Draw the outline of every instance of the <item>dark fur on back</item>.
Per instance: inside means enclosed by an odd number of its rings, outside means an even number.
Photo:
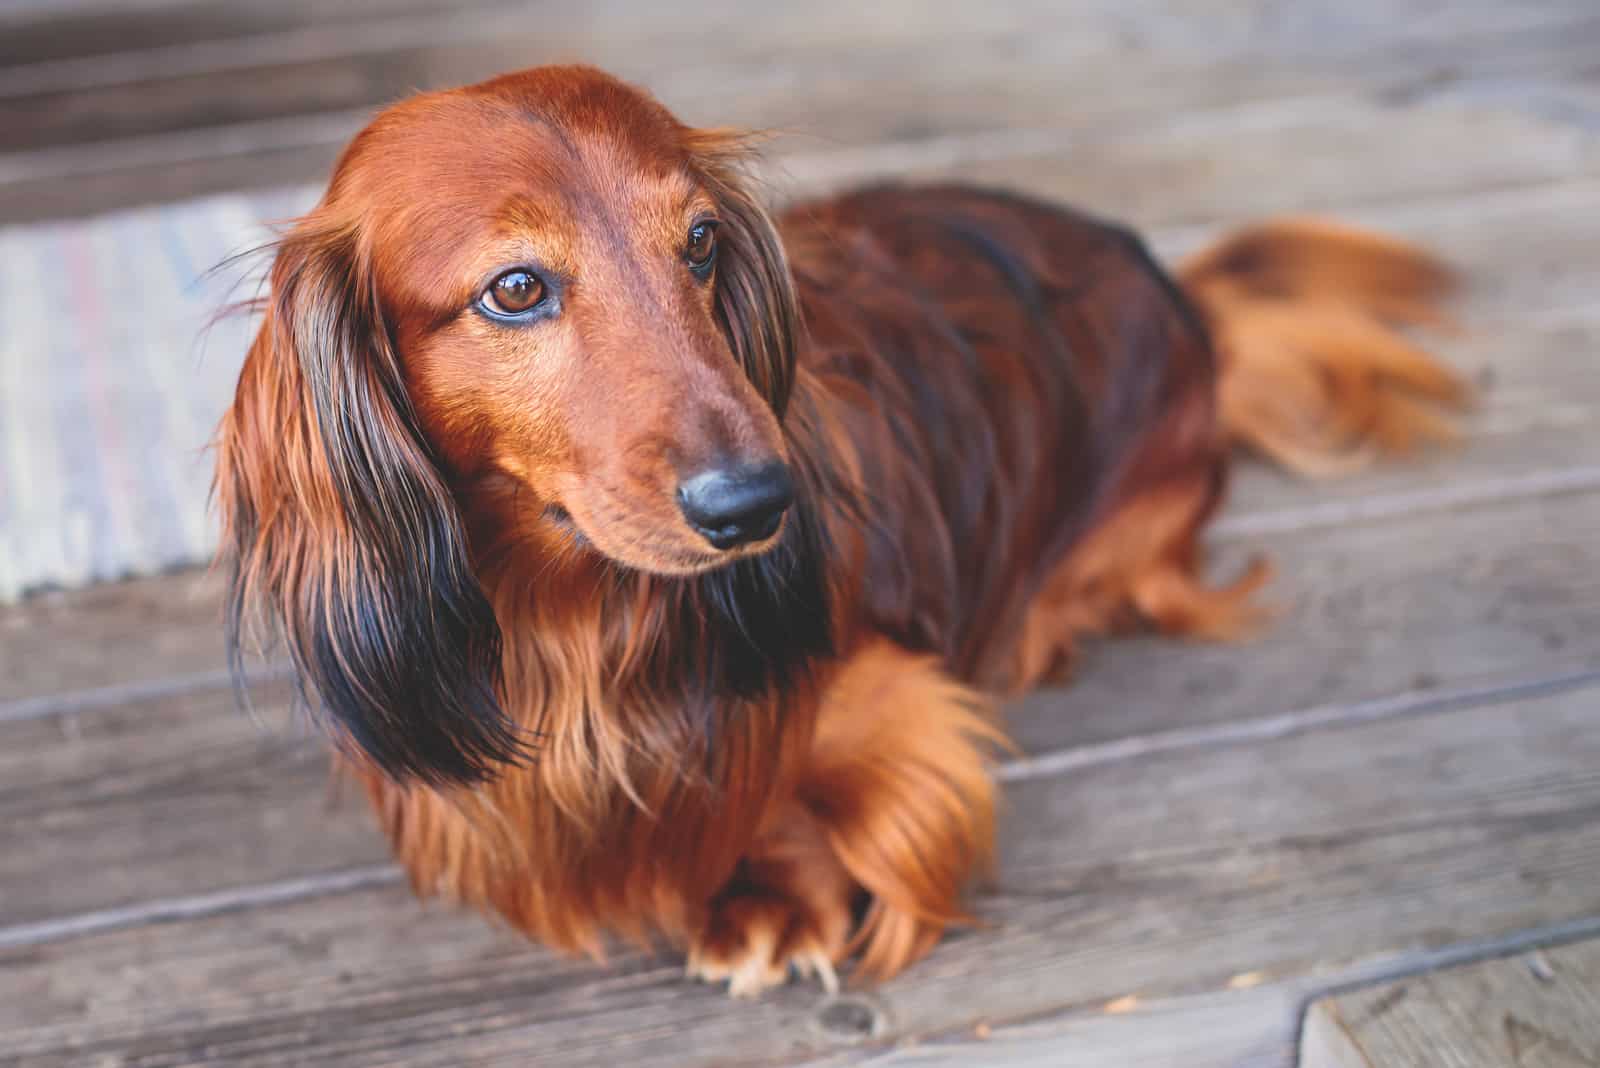
[[[785,220],[810,335],[803,364],[853,425],[868,519],[866,598],[873,624],[910,646],[940,652],[963,676],[993,683],[1026,603],[1091,524],[1133,489],[1130,479],[1159,477],[1161,447],[1183,450],[1173,472],[1188,474],[1195,458],[1216,457],[1209,424],[1214,354],[1193,310],[1129,231],[1026,198],[961,187],[896,188],[890,185],[791,210]],[[1160,419],[1192,428],[1180,441],[1161,442]]]

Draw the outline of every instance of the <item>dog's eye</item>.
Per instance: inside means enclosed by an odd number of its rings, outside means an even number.
[[[505,272],[495,278],[483,295],[481,302],[489,312],[503,316],[516,316],[528,311],[544,299],[546,288],[542,280],[526,269],[514,269]]]
[[[717,222],[713,220],[704,220],[693,224],[688,233],[685,251],[685,258],[690,268],[697,272],[704,272],[709,268],[716,255],[716,236]]]

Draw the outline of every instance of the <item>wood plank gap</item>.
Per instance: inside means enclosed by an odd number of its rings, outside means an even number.
[[[193,162],[288,148],[338,143],[353,137],[380,108],[395,101],[382,101],[358,108],[242,121],[229,124],[0,153],[0,184],[107,173],[173,160]],[[1058,125],[953,133],[769,155],[769,183],[775,178],[814,189],[920,170],[943,170],[959,165],[1046,158],[1070,151],[1093,139],[1094,133]],[[1307,105],[1343,100],[1344,94],[1322,92],[1276,97],[1266,101],[1249,99],[1219,105],[1207,112],[1213,124],[1240,112],[1261,110],[1292,116]],[[762,132],[817,141],[815,133],[777,128]]]
[[[1591,916],[1515,932],[1488,940],[1463,942],[1435,949],[1415,951],[1378,959],[1347,969],[1336,977],[1305,983],[1301,1003],[1302,1014],[1312,1003],[1325,997],[1336,996],[1366,987],[1395,981],[1443,969],[1508,957],[1531,951],[1600,937],[1600,916]]]
[[[829,188],[920,171],[946,171],[956,167],[1058,157],[1104,141],[1119,142],[1126,138],[1127,115],[1096,116],[1084,122],[945,133],[794,152],[771,160],[772,169],[810,189]],[[1349,89],[1310,88],[1225,100],[1161,118],[1161,136],[1179,141],[1213,139],[1221,143],[1241,129],[1273,131],[1288,130],[1315,120],[1338,116],[1360,98]],[[1364,95],[1380,94],[1390,88],[1412,84],[1413,72],[1398,72],[1375,78],[1361,89]],[[816,138],[812,132],[777,129],[771,133]]]
[[[1600,465],[1539,471],[1459,485],[1449,485],[1244,514],[1223,516],[1208,529],[1215,538],[1233,538],[1296,533],[1328,527],[1397,519],[1512,502],[1544,496],[1600,490]]]
[[[18,64],[0,72],[0,98],[130,85],[146,81],[361,57],[408,50],[500,40],[519,17],[543,15],[548,6],[536,0],[517,0],[492,6],[489,17],[481,17],[487,0],[471,0],[440,13],[411,11],[355,20],[320,22],[302,27],[257,31],[190,42]],[[1589,23],[1583,17],[1559,16],[1554,20],[1539,18],[1494,27],[1500,38],[1510,40],[1515,33],[1542,32],[1561,24],[1569,36],[1577,38]],[[1450,38],[1419,41],[1402,37],[1399,45],[1451,45]],[[1469,41],[1485,32],[1483,26],[1469,24],[1463,36]]]
[[[286,904],[307,899],[403,883],[405,873],[395,864],[382,864],[180,897],[172,897],[0,928],[0,950],[32,945],[137,926],[207,918],[231,912]]]
[[[0,72],[0,99],[132,84],[148,80],[225,73],[230,71],[349,58],[425,46],[456,45],[503,38],[507,25],[522,17],[536,15],[546,5],[526,2],[497,5],[490,17],[471,17],[471,12],[453,8],[442,14],[413,14],[362,19],[347,23],[324,23],[302,28],[106,54],[21,64]]]
[[[1365,701],[1324,705],[1285,713],[1192,728],[1177,728],[1053,751],[1005,762],[996,771],[998,781],[1008,783],[1054,776],[1066,772],[1190,750],[1270,741],[1317,730],[1346,727],[1390,719],[1471,708],[1507,700],[1532,698],[1600,686],[1600,668],[1498,684],[1409,691]]]
[[[1007,783],[1039,778],[1088,767],[1128,761],[1182,750],[1273,740],[1314,730],[1485,705],[1506,700],[1540,697],[1600,685],[1600,669],[1491,687],[1457,688],[1312,709],[1240,723],[1192,729],[1180,729],[1089,746],[1076,747],[1006,763],[997,770],[997,780]],[[383,864],[189,896],[161,899],[0,928],[0,949],[14,948],[148,924],[195,919],[399,883],[405,878],[397,865]]]
[[[1301,1063],[1307,1016],[1316,1002],[1372,986],[1410,978],[1439,970],[1473,964],[1600,937],[1600,915],[1527,930],[1488,940],[1462,943],[1439,949],[1422,951],[1378,960],[1349,970],[1332,981],[1321,983],[1306,983],[1296,1008],[1295,1046],[1293,1064]]]
[[[105,686],[0,702],[0,724],[113,708],[129,703],[184,697],[212,690],[230,688],[233,684],[232,673],[224,668],[211,671],[190,673],[151,680]],[[249,684],[259,684],[286,681],[293,679],[293,669],[287,665],[274,665],[250,674]]]
[[[1527,929],[1492,939],[1465,941],[1438,948],[1382,957],[1323,976],[1280,977],[1265,985],[1245,987],[1232,993],[1207,987],[1164,991],[1152,1001],[1169,1012],[1187,1003],[1218,999],[1271,998],[1275,993],[1290,1005],[1284,1021],[1284,1060],[1273,1059],[1274,1066],[1293,1068],[1306,1013],[1321,998],[1459,965],[1472,964],[1582,941],[1600,935],[1599,915]],[[1083,1040],[1080,1025],[1107,1022],[1104,1001],[1071,1002],[1042,1011],[985,1020],[991,1030],[986,1038],[974,1041],[971,1023],[917,1035],[913,1045],[906,1045],[904,1035],[868,1042],[857,1048],[789,1062],[797,1068],[893,1068],[900,1065],[916,1065],[920,1068],[948,1068],[969,1063],[1010,1063],[1002,1058],[1014,1043],[1025,1042],[1031,1057],[1020,1062],[1031,1065],[1047,1063],[1041,1059],[1052,1040],[1075,1052]],[[1148,1005],[1124,1017],[1130,1027],[1152,1027]],[[1087,1063],[1080,1054],[1071,1064]],[[1225,1004],[1217,1000],[1212,1011]]]
[[[372,119],[380,104],[355,109],[280,117],[83,144],[56,146],[0,155],[0,185],[112,173],[144,167],[253,155],[261,152],[344,143]]]
[[[172,161],[192,162],[343,142],[354,136],[389,99],[356,108],[240,121],[233,123],[0,153],[0,184],[105,174]],[[1122,132],[1127,118],[1119,117],[1109,124],[1046,125],[952,133],[774,154],[769,158],[770,177],[814,191],[912,172],[949,170],[954,167],[1052,158]],[[1327,109],[1349,104],[1349,90],[1310,89],[1222,101],[1163,123],[1167,136],[1189,136],[1214,129],[1219,137],[1240,123],[1270,128],[1287,127]],[[1379,94],[1387,87],[1409,85],[1415,74],[1404,71],[1373,79],[1364,91]],[[826,137],[814,131],[776,127],[762,132],[826,144]],[[654,88],[665,99],[684,88],[663,80]],[[4,72],[0,72],[0,97],[4,97]],[[1388,203],[1379,196],[1370,203]]]

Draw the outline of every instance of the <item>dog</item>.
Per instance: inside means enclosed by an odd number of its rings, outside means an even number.
[[[1231,235],[1168,275],[1132,231],[1053,204],[961,185],[878,185],[769,214],[753,185],[751,144],[734,132],[688,128],[646,93],[590,67],[542,67],[392,105],[347,146],[321,202],[275,242],[260,326],[218,434],[216,475],[233,657],[281,637],[309,704],[324,714],[342,767],[360,781],[416,890],[483,907],[554,948],[601,957],[613,936],[684,949],[690,974],[748,996],[800,974],[834,990],[847,960],[864,982],[894,976],[969,916],[963,895],[992,860],[996,791],[990,771],[1006,745],[996,706],[1070,668],[1081,637],[1140,629],[1193,638],[1240,637],[1259,624],[1260,566],[1221,587],[1206,583],[1199,534],[1222,500],[1231,454],[1249,447],[1302,472],[1325,475],[1451,432],[1465,386],[1400,330],[1439,322],[1452,274],[1423,252],[1381,236],[1310,219],[1267,222]]]

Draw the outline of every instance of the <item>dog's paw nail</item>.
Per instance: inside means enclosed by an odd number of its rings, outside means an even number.
[[[812,946],[794,955],[791,963],[798,974],[804,978],[816,977],[827,994],[837,995],[840,984],[832,961],[824,950],[819,946]]]

